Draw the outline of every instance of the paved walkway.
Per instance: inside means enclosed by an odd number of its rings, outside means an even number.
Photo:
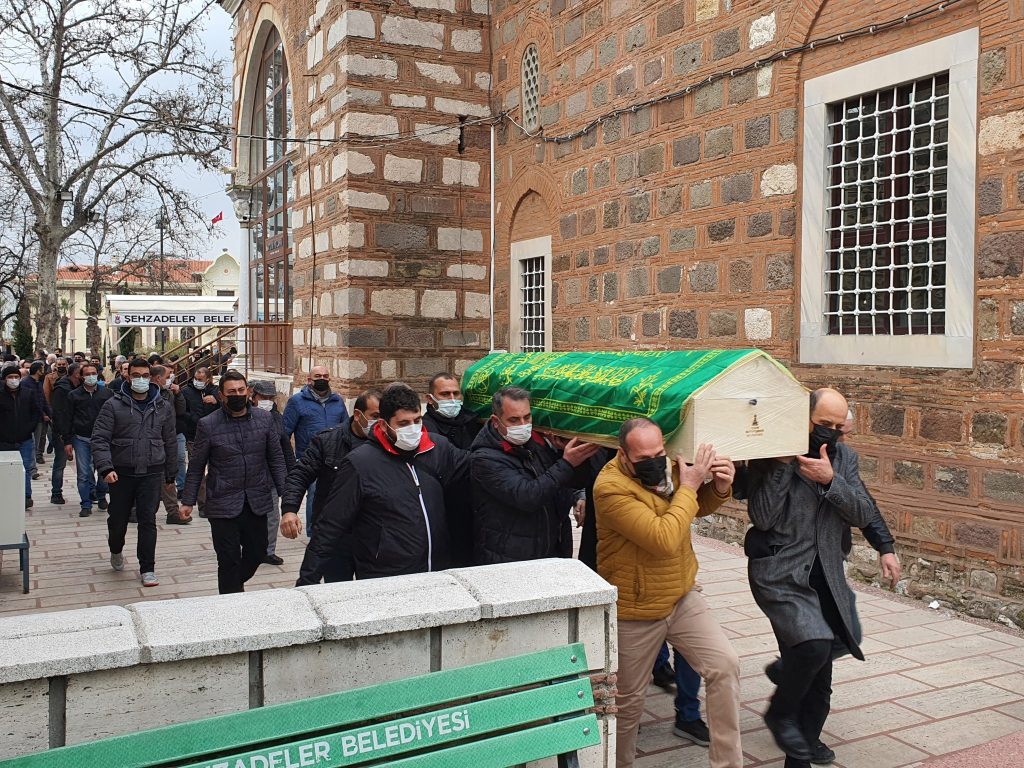
[[[823,739],[835,749],[839,768],[895,768],[914,765],[930,768],[1015,768],[1024,764],[1024,635],[993,625],[927,609],[921,604],[876,590],[858,589],[858,604],[864,629],[866,662],[842,659],[835,668],[833,710]],[[147,590],[140,586],[134,554],[134,528],[130,529],[125,572],[111,571],[105,541],[105,514],[79,519],[71,466],[65,481],[65,495],[70,503],[60,508],[48,503],[49,486],[41,480],[34,483],[36,504],[27,517],[32,545],[31,594],[21,595],[16,553],[4,551],[0,567],[0,616],[216,593],[216,563],[207,523],[198,519],[191,526],[160,526],[156,567],[162,585]],[[754,603],[748,588],[742,551],[717,541],[697,541],[704,592],[742,659],[742,709],[743,745],[748,767],[782,766],[782,757],[759,719],[772,688],[761,670],[777,653],[769,625]],[[673,697],[652,687],[640,733],[638,768],[695,768],[707,765],[707,752],[672,735]],[[250,584],[253,589],[293,585],[305,543],[280,539],[278,552],[286,560],[282,567],[262,566]]]

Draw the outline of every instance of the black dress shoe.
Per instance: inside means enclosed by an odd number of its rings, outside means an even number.
[[[766,714],[764,720],[778,747],[789,757],[795,760],[810,761],[813,755],[811,748],[801,731],[799,725],[795,719],[782,717],[776,718]]]
[[[782,677],[782,662],[781,658],[777,658],[764,667],[765,674],[772,683],[777,686],[780,684]]]
[[[812,748],[812,755],[810,762],[816,765],[829,765],[833,763],[836,757],[835,752],[819,740]]]
[[[60,505],[65,505],[66,501],[62,494],[55,494],[51,495],[50,502],[51,504]]]
[[[275,554],[268,554],[263,558],[262,563],[265,564],[277,565],[278,566],[283,564],[284,560],[280,557]]]

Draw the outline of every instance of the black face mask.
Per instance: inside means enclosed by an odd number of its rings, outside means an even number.
[[[312,382],[312,388],[319,394],[326,394],[330,389],[330,385],[328,380],[322,379],[317,379]]]
[[[656,457],[644,459],[633,463],[634,472],[637,478],[644,486],[653,488],[659,486],[666,481],[667,456],[658,456]]]
[[[230,395],[225,397],[226,405],[227,409],[231,412],[236,413],[242,412],[246,407],[249,401],[248,395]]]
[[[820,450],[823,445],[826,446],[827,454],[830,458],[834,458],[837,450],[837,443],[842,434],[841,430],[827,427],[820,425],[814,425],[812,432],[810,433],[808,458],[820,458]]]

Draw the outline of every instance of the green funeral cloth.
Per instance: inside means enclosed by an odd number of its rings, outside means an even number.
[[[519,386],[531,392],[532,420],[537,427],[568,435],[576,435],[608,444],[614,443],[623,420],[643,416],[652,419],[667,437],[679,429],[687,402],[693,394],[735,365],[753,356],[768,356],[758,349],[722,350],[535,353],[493,353],[467,369],[462,381],[465,405],[484,419],[490,416],[492,395],[505,386]]]

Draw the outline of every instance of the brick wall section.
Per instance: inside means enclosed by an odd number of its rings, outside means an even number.
[[[351,396],[369,385],[401,379],[418,386],[438,370],[462,371],[489,348],[489,127],[445,128],[490,114],[486,3],[475,0],[410,0],[406,2],[320,3],[282,2],[271,4],[286,21],[283,33],[291,72],[295,135],[322,139],[370,139],[369,147],[355,142],[300,146],[295,154],[292,229],[297,257],[294,272],[293,340],[299,381],[312,364],[328,364],[339,388]],[[243,52],[259,3],[242,9],[236,47]],[[389,135],[416,133],[417,139],[388,144]]]
[[[854,403],[863,473],[899,541],[915,590],[943,597],[982,615],[1024,609],[1024,402],[1020,354],[1024,343],[1024,3],[985,0],[953,7],[938,16],[838,48],[817,50],[755,73],[697,89],[685,98],[623,115],[566,144],[543,144],[512,127],[499,132],[495,178],[499,203],[495,342],[506,342],[509,314],[507,250],[519,200],[530,193],[542,197],[553,242],[553,349],[760,347],[783,359],[808,386],[834,385]],[[980,28],[978,206],[975,367],[971,370],[802,366],[798,364],[801,83],[807,78],[972,27]],[[707,74],[747,63],[778,49],[906,13],[904,2],[794,1],[755,4],[707,0],[497,2],[492,17],[496,102],[518,114],[519,62],[526,43],[537,42],[541,64],[541,120],[548,135],[565,135],[608,111],[697,82]]]

